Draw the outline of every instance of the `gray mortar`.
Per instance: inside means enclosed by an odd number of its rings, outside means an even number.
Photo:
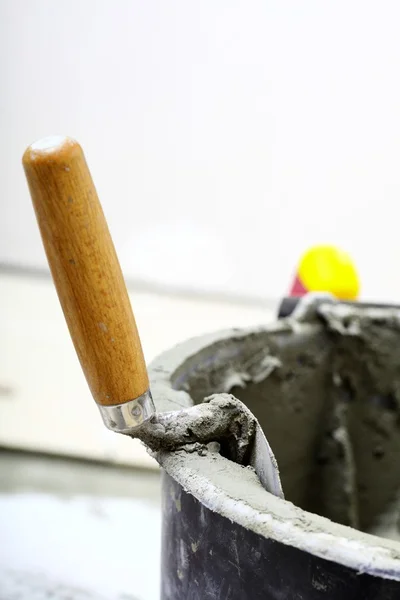
[[[142,425],[140,432],[140,438],[152,451],[157,453],[162,450],[177,450],[183,446],[187,447],[191,444],[196,444],[196,449],[201,452],[203,446],[217,441],[220,452],[222,446],[226,445],[225,453],[230,459],[239,464],[247,464],[250,458],[256,430],[256,420],[250,411],[239,401],[230,394],[220,394],[205,398],[203,403],[178,412],[162,413],[156,414],[153,418]]]
[[[274,497],[263,489],[254,471],[227,459],[203,445],[200,452],[188,452],[178,448],[180,444],[200,440],[210,442],[210,421],[206,419],[206,432],[201,422],[192,439],[178,432],[172,443],[161,432],[155,444],[148,436],[146,440],[156,452],[157,459],[170,475],[206,506],[256,532],[363,571],[400,580],[400,545],[396,542],[369,535],[353,528],[386,534],[382,525],[388,518],[392,524],[398,521],[398,497],[400,489],[400,401],[400,311],[346,306],[329,302],[306,308],[304,303],[292,318],[256,329],[221,332],[191,340],[160,356],[150,367],[151,386],[157,409],[160,413],[186,409],[212,394],[231,393],[247,405],[260,422],[279,464],[286,501]],[[169,428],[174,419],[168,416]]]

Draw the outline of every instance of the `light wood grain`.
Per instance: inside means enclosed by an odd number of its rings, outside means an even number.
[[[28,148],[23,157],[23,164],[48,261],[72,339],[83,370],[95,401],[102,406],[120,404],[136,398],[148,390],[149,383],[140,340],[120,266],[101,206],[82,150],[78,143],[70,138],[56,138],[37,142]]]

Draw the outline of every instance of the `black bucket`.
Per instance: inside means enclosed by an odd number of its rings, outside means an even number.
[[[189,448],[173,452],[161,452],[156,456],[163,469],[162,600],[334,600],[394,600],[400,598],[400,535],[398,530],[400,506],[400,309],[357,306],[311,299],[302,300],[291,317],[263,327],[215,333],[188,341],[158,357],[150,367],[153,393],[158,412],[188,407],[215,393],[231,393],[247,405],[259,421],[277,459],[286,500],[266,492],[253,469],[235,463],[220,455],[216,448]]]

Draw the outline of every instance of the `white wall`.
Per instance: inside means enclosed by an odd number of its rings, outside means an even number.
[[[271,297],[286,290],[299,252],[312,243],[330,241],[350,250],[361,269],[364,296],[400,301],[399,257],[400,149],[400,5],[396,0],[379,2],[327,0],[241,0],[130,0],[69,0],[1,0],[0,5],[0,165],[0,260],[37,266],[45,263],[19,160],[27,143],[50,133],[65,133],[76,137],[84,146],[126,274],[134,277],[197,288]]]

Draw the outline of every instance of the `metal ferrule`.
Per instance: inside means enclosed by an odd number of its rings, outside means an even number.
[[[102,418],[106,427],[115,432],[126,434],[130,434],[138,427],[152,416],[155,412],[155,408],[150,390],[149,390],[137,398],[121,404],[108,406],[98,405]]]

